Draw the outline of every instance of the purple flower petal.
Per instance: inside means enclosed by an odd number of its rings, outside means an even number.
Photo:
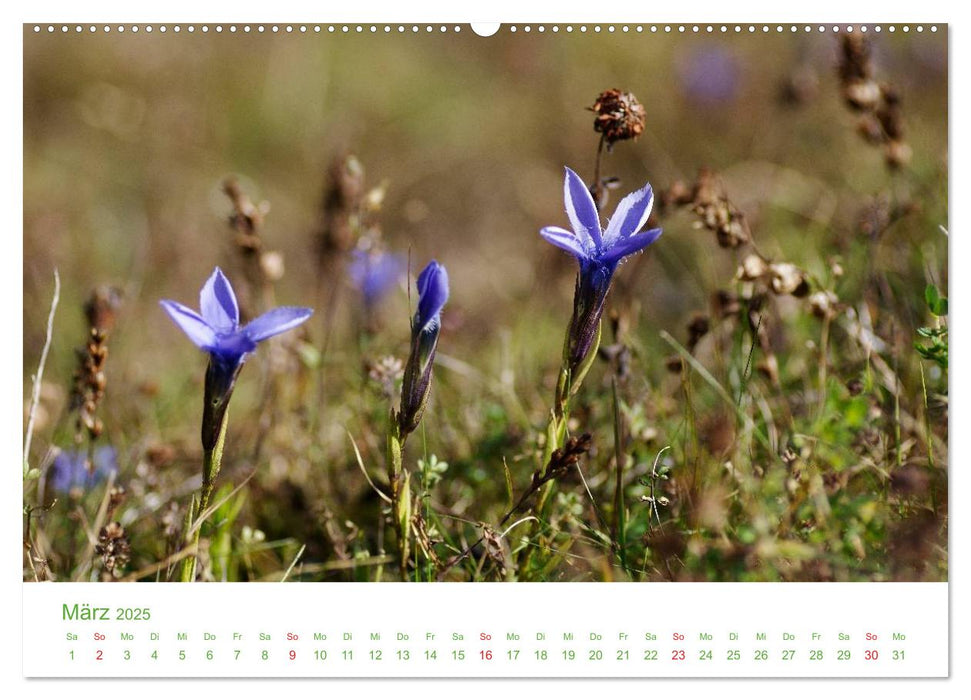
[[[255,351],[257,346],[256,341],[250,338],[244,329],[236,331],[227,335],[217,335],[215,344],[207,349],[211,355],[218,356],[225,362],[229,364],[240,363],[244,361],[246,355]]]
[[[639,252],[654,242],[662,234],[662,229],[658,228],[635,234],[617,241],[610,249],[604,257],[604,262],[610,265],[616,265],[624,258],[628,256]]]
[[[604,236],[604,240],[606,248],[616,245],[620,240],[638,233],[647,222],[651,212],[654,199],[651,187],[649,183],[645,187],[626,196],[618,204],[609,222]]]
[[[561,228],[553,226],[548,226],[540,230],[540,235],[548,242],[570,253],[579,259],[586,259],[588,255],[579,239],[571,232]]]
[[[567,214],[575,233],[589,252],[599,251],[602,243],[600,219],[593,199],[585,183],[574,171],[567,167],[564,185],[564,197]]]
[[[221,334],[231,333],[239,327],[239,310],[236,298],[230,283],[220,269],[216,267],[200,292],[200,306],[201,316],[212,329]]]
[[[437,326],[440,313],[449,296],[449,282],[446,268],[433,259],[426,266],[419,275],[416,282],[419,294],[418,308],[415,321],[417,326],[423,330],[431,326]]]
[[[159,303],[172,319],[185,333],[193,343],[201,349],[208,350],[216,344],[217,340],[215,331],[194,311],[176,302],[169,300],[163,300]]]
[[[313,314],[313,309],[302,307],[278,307],[261,315],[249,323],[242,331],[243,335],[254,343],[261,341],[289,330],[301,324]]]

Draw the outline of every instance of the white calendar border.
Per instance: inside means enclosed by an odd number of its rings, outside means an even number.
[[[511,21],[522,22],[551,21],[550,12],[520,1],[498,0],[476,10],[440,0],[419,5],[378,1],[366,6],[350,4],[328,6],[287,0],[275,0],[270,8],[225,4],[219,7],[183,0],[172,0],[159,7],[130,3],[34,2],[3,13],[4,87],[8,105],[3,114],[5,210],[9,221],[22,221],[21,143],[22,65],[21,23],[29,21],[97,21],[122,19],[127,22],[197,21],[231,18],[236,22],[325,18],[336,21]],[[887,2],[864,9],[848,8],[844,1],[824,0],[810,4],[754,2],[646,5],[632,0],[616,0],[608,5],[591,6],[587,3],[557,7],[556,21],[620,21],[682,22],[769,20],[774,22],[953,21],[955,16],[945,2]],[[561,681],[543,681],[542,693],[555,692],[558,697],[586,697],[597,687],[619,694],[642,690],[680,698],[726,690],[719,681],[651,681],[650,687],[635,682]],[[23,695],[33,697],[68,696],[72,698],[103,697],[105,689],[101,683],[25,682],[20,675],[20,660],[8,644],[3,663],[4,680],[14,682]],[[949,27],[952,50],[952,98],[949,124],[967,123],[969,95],[966,79],[971,53],[971,41],[965,36],[966,24]],[[863,691],[862,681],[825,681],[813,683],[766,680],[762,681],[733,681],[730,691],[817,698],[820,693]],[[465,697],[491,697],[512,688],[534,693],[540,690],[538,683],[498,681],[476,684],[448,680],[431,683],[407,682],[405,692],[461,693]],[[952,555],[950,568],[951,612],[951,661],[966,659],[971,649],[964,639],[967,603],[953,592],[966,579],[966,560]],[[10,515],[3,520],[4,601],[20,601],[22,587],[20,567],[9,563],[20,560],[21,523]],[[865,681],[865,692],[887,697],[909,697],[926,689],[938,695],[952,695],[957,685],[953,679],[968,676],[965,663],[952,665],[952,682]],[[392,681],[330,681],[324,686],[297,681],[258,684],[258,692],[270,693],[279,688],[297,694],[301,689],[332,692],[396,691],[398,684]],[[15,392],[3,406],[4,449],[8,450],[7,479],[19,477],[22,419],[19,393]],[[968,276],[953,276],[951,280],[951,340],[959,348],[966,346],[966,319],[971,281]],[[967,437],[959,431],[952,434],[950,488],[954,503],[969,495],[960,465],[968,463]],[[967,137],[955,128],[951,135],[950,189],[967,182],[966,166],[971,160]],[[17,254],[3,255],[1,282],[8,303],[22,305],[22,268]],[[110,682],[110,693],[138,693],[140,697],[169,697],[174,689],[169,683],[144,684],[137,681]],[[951,369],[951,415],[964,416],[963,404],[953,398],[969,396],[968,371],[956,362]],[[16,342],[6,344],[3,364],[15,382],[22,377],[22,353]],[[7,515],[21,512],[19,481],[0,491],[0,506]],[[953,542],[967,542],[971,534],[961,516],[951,522],[951,554],[957,553]],[[960,198],[954,203],[950,230],[955,231],[968,222],[967,207]],[[970,261],[967,238],[952,238],[954,260]],[[252,680],[221,681],[219,691],[250,689]],[[177,683],[178,689],[213,690],[213,684],[203,680]],[[20,238],[8,244],[23,257]]]

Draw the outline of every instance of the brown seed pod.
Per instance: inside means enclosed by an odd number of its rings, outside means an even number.
[[[803,272],[797,267],[790,263],[774,263],[769,266],[771,277],[771,287],[774,293],[781,295],[790,295],[798,297],[805,296],[809,290],[809,285]]]
[[[736,274],[737,278],[743,281],[754,281],[762,278],[768,271],[769,267],[767,262],[758,254],[752,253],[744,258]]]
[[[620,91],[614,88],[603,92],[598,96],[593,106],[588,108],[596,114],[594,125],[595,132],[602,133],[609,150],[615,142],[630,139],[636,139],[644,130],[646,113],[644,108],[632,93]]]
[[[822,290],[816,292],[809,297],[810,308],[814,316],[821,319],[832,319],[836,317],[838,313],[839,298],[831,291],[827,290]]]

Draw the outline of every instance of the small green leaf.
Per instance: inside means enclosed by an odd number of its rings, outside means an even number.
[[[925,288],[925,300],[930,311],[936,316],[945,316],[948,312],[948,303],[946,297],[942,297],[936,285],[928,284]]]

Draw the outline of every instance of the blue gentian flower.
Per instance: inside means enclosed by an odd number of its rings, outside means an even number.
[[[587,355],[596,337],[605,301],[615,270],[624,259],[641,251],[655,241],[662,233],[661,228],[642,231],[648,220],[653,204],[653,193],[650,184],[624,197],[617,206],[605,230],[601,226],[599,214],[589,190],[580,177],[569,168],[565,169],[564,196],[566,209],[573,231],[553,226],[542,228],[540,234],[547,241],[572,254],[578,261],[580,267],[575,289],[574,308],[565,353],[570,369],[575,370]]]
[[[405,262],[401,255],[378,250],[369,250],[357,249],[352,252],[352,258],[349,268],[349,274],[354,285],[362,294],[366,308],[371,309],[377,305],[387,292],[391,290],[399,281],[405,271]]]
[[[301,307],[280,307],[264,313],[242,328],[239,323],[239,307],[232,287],[222,271],[217,266],[200,293],[200,314],[174,301],[164,300],[160,302],[163,308],[195,345],[210,354],[205,383],[205,404],[202,433],[203,447],[208,451],[215,445],[229,399],[239,372],[246,359],[256,348],[258,343],[300,325],[312,315],[313,309]]]
[[[433,259],[416,278],[419,297],[417,309],[412,320],[412,339],[410,356],[404,372],[402,388],[401,405],[398,418],[402,437],[413,431],[420,422],[430,391],[431,371],[441,328],[441,313],[449,295],[449,283],[446,268]]]
[[[69,493],[73,491],[87,491],[106,479],[112,474],[116,474],[119,470],[116,450],[109,446],[102,446],[93,451],[89,470],[89,455],[88,451],[62,450],[56,456],[48,471],[46,483],[56,493]]]

